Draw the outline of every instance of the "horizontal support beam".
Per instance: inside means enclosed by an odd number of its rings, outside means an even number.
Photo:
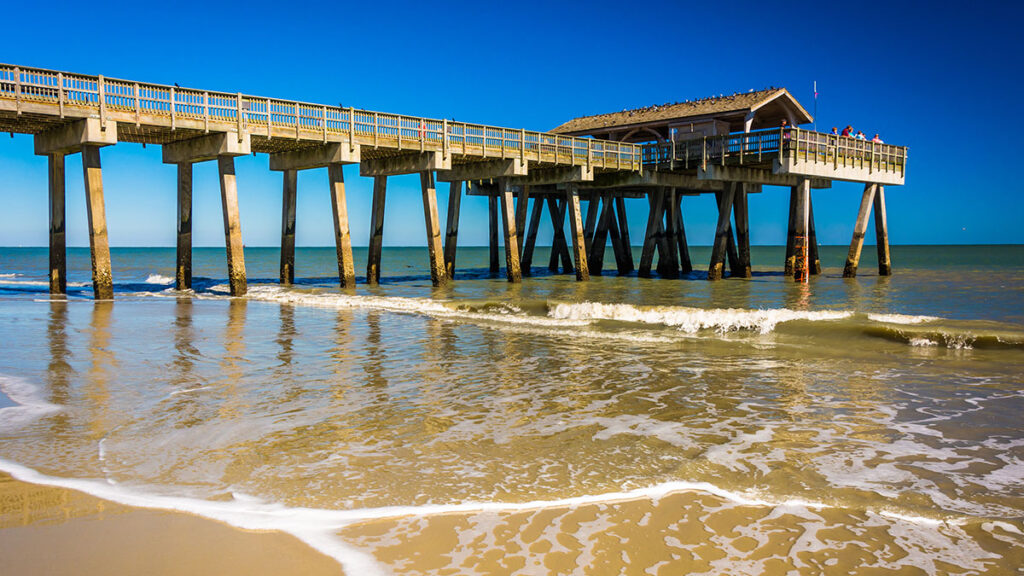
[[[763,169],[734,166],[722,166],[708,165],[706,169],[698,169],[697,178],[701,180],[705,180],[748,183],[791,187],[799,185],[808,176],[793,174],[779,174]],[[821,178],[811,178],[811,188],[820,189],[831,188],[831,180]]]
[[[903,185],[905,180],[902,173],[869,168],[870,159],[866,159],[862,162],[856,158],[848,160],[849,164],[845,166],[841,163],[807,161],[788,157],[780,160],[776,159],[773,165],[773,170],[775,174],[800,178],[812,178],[812,188],[821,187],[813,185],[821,178],[835,180],[886,185]]]
[[[607,172],[598,174],[592,182],[585,183],[580,185],[581,190],[591,188],[642,187],[671,187],[710,192],[720,191],[724,188],[721,182],[706,180],[691,175],[653,170],[648,170],[641,174],[624,172]]]
[[[526,185],[530,186],[571,183],[588,182],[594,180],[594,170],[581,165],[544,168],[534,166],[527,175],[507,178],[508,183],[512,185]]]
[[[251,154],[251,147],[250,136],[248,132],[220,132],[207,135],[192,139],[162,144],[163,163],[175,164],[187,162],[191,163],[212,160],[222,156],[239,156]]]
[[[34,147],[36,155],[65,154],[71,154],[79,152],[84,145],[101,146],[117,144],[117,134],[116,123],[110,122],[105,130],[101,127],[100,119],[94,118],[87,118],[62,125],[39,134],[34,137]]]
[[[433,152],[422,152],[401,155],[363,160],[360,165],[360,175],[366,177],[386,176],[418,173],[426,171],[446,171],[452,169],[451,158],[444,158],[441,153]]]
[[[437,180],[447,182],[475,180],[485,180],[518,176],[523,176],[527,174],[527,164],[517,159],[499,159],[495,160],[454,165],[450,170],[437,172]]]
[[[360,162],[360,148],[357,144],[354,148],[345,143],[329,143],[313,147],[291,151],[281,152],[270,154],[269,168],[275,171],[298,170],[321,168],[331,164],[352,164]]]

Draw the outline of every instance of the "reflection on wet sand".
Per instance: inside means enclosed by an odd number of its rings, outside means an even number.
[[[96,301],[93,305],[88,350],[91,361],[83,393],[90,405],[91,415],[87,418],[92,437],[96,440],[101,439],[110,429],[110,380],[117,375],[117,366],[115,353],[111,343],[111,322],[115,303],[111,301]]]

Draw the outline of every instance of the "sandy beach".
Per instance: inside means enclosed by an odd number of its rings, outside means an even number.
[[[234,575],[337,575],[341,573],[338,564],[288,535],[282,533],[245,531],[210,520],[186,514],[126,507],[74,491],[24,483],[0,473],[0,575],[76,574],[82,576],[145,574],[159,576],[203,574]]]

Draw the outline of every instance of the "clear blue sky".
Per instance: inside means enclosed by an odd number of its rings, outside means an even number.
[[[886,190],[892,243],[1024,243],[1024,193],[1015,133],[1023,85],[1024,51],[1017,42],[1024,9],[1016,2],[839,3],[848,10],[822,3],[670,2],[292,2],[252,2],[185,5],[141,3],[106,9],[95,3],[13,3],[5,7],[0,62],[186,86],[508,126],[547,130],[575,116],[773,86],[785,86],[811,111],[813,80],[819,87],[818,128],[849,124],[911,149],[907,185]],[[102,150],[110,241],[113,246],[175,245],[175,168],[161,163],[159,147],[122,144]],[[32,155],[31,136],[0,137],[0,245],[47,245],[46,159]],[[267,155],[237,159],[243,239],[250,246],[277,246],[280,232],[281,175],[268,169]],[[425,232],[416,176],[390,179],[385,245],[423,245]],[[320,246],[333,244],[325,169],[300,174],[297,244]],[[839,183],[814,195],[819,239],[824,244],[849,244],[861,188]],[[195,168],[194,244],[224,245],[215,164],[206,162]],[[767,187],[750,201],[753,243],[783,244],[788,194],[781,188]],[[353,238],[356,245],[367,243],[371,182],[351,166],[345,169]],[[68,157],[68,244],[88,245],[79,155]],[[713,241],[714,204],[708,195],[683,200],[689,241],[706,245]],[[485,200],[464,199],[460,244],[486,243]],[[639,201],[629,202],[632,239],[641,239],[647,208]],[[441,214],[445,214],[447,184],[438,189]]]

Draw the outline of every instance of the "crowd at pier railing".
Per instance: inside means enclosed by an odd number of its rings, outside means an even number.
[[[325,143],[330,135],[347,135],[351,143],[402,149],[440,151],[479,157],[511,158],[560,165],[582,165],[600,168],[635,171],[642,170],[641,146],[633,144],[460,122],[376,112],[341,106],[330,106],[230,93],[216,92],[106,78],[0,64],[0,97],[23,102],[58,104],[62,115],[65,107],[84,107],[97,110],[102,119],[108,113],[134,114],[136,121],[144,115],[181,120],[198,120],[206,123],[237,124],[239,130],[259,125],[271,139],[288,130],[297,139],[311,140],[321,136]]]

